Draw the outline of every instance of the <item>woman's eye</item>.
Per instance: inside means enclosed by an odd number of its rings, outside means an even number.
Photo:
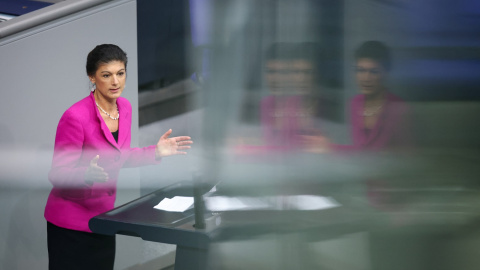
[[[103,75],[103,78],[108,78],[110,76],[108,75]]]
[[[364,73],[367,71],[365,69],[361,68],[356,68],[356,72],[359,73]]]
[[[117,74],[119,75],[117,76],[122,76],[126,73],[123,72],[121,72]]]

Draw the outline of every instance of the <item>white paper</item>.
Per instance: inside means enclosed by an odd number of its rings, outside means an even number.
[[[296,196],[290,196],[288,204],[292,209],[297,210],[319,210],[332,208],[336,207],[341,206],[338,202],[333,199],[329,197],[318,196],[310,195],[300,195]]]
[[[192,207],[193,207],[194,201],[193,197],[176,196],[172,198],[164,198],[160,203],[153,207],[156,209],[172,212],[183,212],[187,210]]]
[[[271,206],[264,201],[258,198],[248,197],[234,197],[216,196],[211,197],[206,197],[205,200],[206,208],[211,211],[217,212],[224,211],[246,210],[250,210],[267,209]]]
[[[253,210],[259,210],[263,209],[274,210],[300,210],[302,211],[327,209],[342,206],[332,198],[328,197],[309,195],[294,195],[292,196],[278,196],[256,197],[229,197],[219,196],[207,197],[205,198],[206,208],[211,211],[219,212],[224,211]]]

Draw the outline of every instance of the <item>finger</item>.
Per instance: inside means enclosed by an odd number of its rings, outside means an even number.
[[[89,171],[87,174],[86,179],[90,179],[90,181],[97,182],[104,182],[108,181],[109,178],[107,173],[103,171],[103,169],[99,167],[90,167]]]
[[[180,146],[176,149],[178,150],[182,150],[191,149],[191,146]]]
[[[170,134],[172,133],[172,129],[170,129],[160,137],[160,141],[162,139],[167,139]]]
[[[177,145],[179,146],[190,145],[188,144],[193,144],[193,141],[177,141]]]
[[[100,182],[104,182],[108,181],[108,174],[104,173],[100,174],[99,174],[95,176],[95,181]]]
[[[191,137],[187,136],[177,136],[179,137],[175,137],[171,138],[176,140],[175,141],[179,142],[180,141],[184,141],[191,140]]]
[[[90,161],[90,165],[93,166],[97,166],[98,161],[99,159],[99,155],[97,155]]]
[[[92,165],[91,170],[93,172],[97,174],[105,173],[103,168],[97,165]]]
[[[187,152],[179,151],[178,151],[173,154],[175,155],[187,155]]]
[[[97,168],[100,168],[96,171],[95,172],[95,176],[99,179],[103,179],[107,180],[108,178],[108,174],[105,172],[104,172],[103,168],[99,167]]]

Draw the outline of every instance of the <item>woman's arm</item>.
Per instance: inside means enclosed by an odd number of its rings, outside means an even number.
[[[186,155],[187,153],[182,150],[190,149],[192,142],[190,136],[181,136],[169,138],[170,134],[173,132],[170,128],[166,133],[162,135],[156,145],[142,148],[134,148],[130,149],[128,158],[124,164],[124,167],[136,167],[140,166],[158,164],[161,160],[161,158],[174,155]]]
[[[50,182],[57,188],[76,189],[85,189],[91,187],[85,181],[85,174],[89,164],[79,164],[82,156],[84,133],[83,127],[78,119],[73,114],[71,111],[67,110],[61,118],[57,127],[52,165],[49,175]]]

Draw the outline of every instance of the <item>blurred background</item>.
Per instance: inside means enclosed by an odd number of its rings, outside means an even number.
[[[165,131],[172,127],[174,135],[190,135],[196,143],[187,156],[167,158],[158,166],[122,170],[116,206],[158,189],[183,180],[191,181],[194,173],[201,173],[203,181],[217,185],[219,195],[255,197],[274,211],[273,216],[257,211],[224,211],[218,235],[211,247],[208,269],[477,269],[480,262],[479,193],[480,130],[477,118],[480,114],[480,3],[474,0],[181,0],[174,1],[93,0],[38,1],[0,0],[0,82],[2,94],[0,110],[0,215],[0,269],[47,269],[46,229],[43,211],[51,187],[47,177],[51,162],[56,126],[63,111],[90,92],[84,69],[86,55],[98,43],[116,43],[128,53],[129,71],[125,95],[133,106],[132,146],[154,145]],[[380,105],[377,110],[390,117],[377,118],[378,136],[373,138],[408,140],[408,144],[392,145],[386,143],[375,149],[358,147],[353,132],[358,114],[352,102],[362,91],[355,51],[363,42],[380,41],[390,50],[391,66],[381,79],[386,90],[402,100],[395,105]],[[175,246],[150,242],[127,236],[117,236],[116,269],[173,269]],[[292,199],[294,195],[308,195],[331,199],[335,206],[323,208],[314,202],[300,208]]]

